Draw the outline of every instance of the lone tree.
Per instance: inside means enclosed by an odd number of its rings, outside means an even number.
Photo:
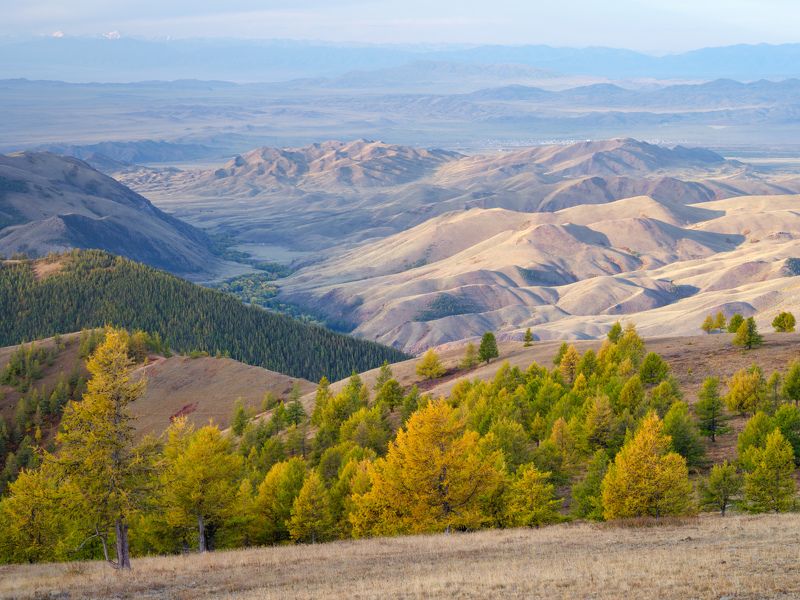
[[[703,386],[699,394],[699,400],[695,406],[695,412],[697,416],[699,428],[701,433],[710,438],[711,442],[716,442],[716,436],[728,432],[729,428],[726,425],[727,418],[723,409],[723,402],[719,392],[719,379],[715,377],[709,377],[704,381]]]
[[[425,379],[430,380],[435,379],[444,375],[446,371],[441,362],[438,355],[433,349],[429,349],[417,365],[416,370],[417,375]]]
[[[532,344],[534,338],[530,328],[527,328],[523,339],[524,343],[524,347],[530,347]]]
[[[748,317],[741,325],[737,331],[733,341],[733,345],[749,350],[755,347],[762,345],[763,341],[762,336],[758,333],[755,321],[753,317]]]
[[[64,474],[82,495],[82,517],[91,524],[91,538],[97,538],[101,542],[106,560],[116,568],[130,569],[128,526],[130,517],[140,504],[146,491],[146,472],[148,465],[145,448],[134,445],[134,429],[128,405],[142,396],[145,387],[142,380],[132,381],[133,360],[128,357],[128,350],[124,332],[110,329],[106,331],[105,340],[96,350],[86,365],[91,376],[82,401],[69,403],[65,410],[60,431],[56,438],[58,449],[56,461]],[[116,546],[116,561],[110,558],[108,543],[112,531]]]
[[[790,332],[794,332],[796,323],[795,316],[790,312],[782,312],[775,317],[776,318],[772,321],[772,325],[776,332],[786,333]]]
[[[492,332],[486,332],[483,336],[479,347],[478,354],[480,360],[488,364],[493,358],[499,357],[499,353],[495,336]]]

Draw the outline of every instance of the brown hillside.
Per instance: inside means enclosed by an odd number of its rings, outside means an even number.
[[[259,410],[265,393],[270,392],[280,397],[287,397],[295,382],[304,394],[315,389],[310,382],[224,358],[174,356],[169,358],[151,355],[147,363],[136,370],[148,380],[144,397],[131,405],[139,435],[150,433],[158,435],[169,425],[171,416],[184,415],[196,426],[206,425],[210,420],[222,427],[227,427],[237,399],[241,398],[245,406],[254,412]],[[34,383],[35,388],[43,388],[49,394],[63,372],[67,377],[75,369],[86,375],[85,361],[79,357],[79,334],[62,336],[66,346],[56,357],[52,365],[43,367],[43,377]],[[0,414],[7,419],[13,419],[16,405],[21,395],[18,391],[8,386],[0,386]],[[0,348],[0,371],[4,368],[17,346]],[[58,422],[53,422],[42,431],[45,442],[51,440]],[[38,346],[51,349],[55,342],[52,338],[35,342]]]

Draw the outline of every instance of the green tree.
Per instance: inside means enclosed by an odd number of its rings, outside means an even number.
[[[553,359],[553,364],[556,366],[560,366],[562,359],[569,349],[570,345],[566,342],[562,342],[559,347]]]
[[[712,442],[716,442],[716,436],[729,432],[730,428],[726,426],[727,418],[723,409],[723,403],[719,391],[719,379],[716,377],[708,377],[704,382],[701,390],[699,393],[699,399],[695,407],[695,412],[698,418],[700,432],[704,435],[710,437]]]
[[[739,497],[743,484],[742,476],[738,472],[735,465],[725,462],[713,466],[708,477],[700,485],[700,504],[702,508],[719,510],[723,518],[729,506]]]
[[[574,504],[574,512],[577,517],[596,521],[603,521],[602,483],[608,469],[610,461],[608,454],[604,449],[598,449],[588,464],[585,477],[573,486],[572,493]]]
[[[791,364],[783,382],[782,395],[787,399],[793,401],[797,405],[800,401],[800,360],[794,360]]]
[[[607,334],[608,340],[612,343],[618,343],[622,335],[623,331],[620,321],[616,321]]]
[[[657,353],[651,352],[646,355],[640,370],[640,375],[642,382],[648,385],[655,385],[666,379],[669,374],[669,365]]]
[[[391,379],[385,382],[378,392],[375,399],[375,405],[379,407],[384,407],[390,411],[394,410],[394,408],[401,405],[403,401],[403,388],[395,379]]]
[[[592,447],[606,447],[611,441],[614,431],[615,420],[613,410],[609,399],[604,394],[591,399],[587,410],[584,430],[586,435],[586,439]]]
[[[255,514],[252,538],[256,543],[275,543],[289,539],[288,523],[295,500],[303,486],[306,474],[306,464],[301,458],[296,457],[273,465],[258,488],[253,506]]]
[[[781,405],[773,416],[772,421],[780,430],[784,437],[792,446],[796,461],[800,462],[800,408],[793,405]]]
[[[689,465],[696,466],[700,464],[704,456],[704,451],[699,432],[689,413],[689,406],[684,401],[675,401],[665,416],[663,422],[664,433],[671,438],[671,449],[684,457]]]
[[[635,413],[644,399],[644,389],[640,377],[636,374],[629,378],[623,386],[619,394],[619,405],[621,409],[628,409],[631,413]]]
[[[371,409],[364,407],[355,412],[341,425],[339,439],[343,442],[350,441],[362,447],[371,449],[377,454],[382,454],[389,438],[389,428],[382,416],[380,408],[376,406]]]
[[[499,357],[499,353],[495,336],[492,332],[486,332],[483,336],[479,347],[478,354],[480,361],[488,363],[493,359]]]
[[[306,418],[306,412],[298,395],[290,401],[286,408],[286,419],[288,424],[298,426],[304,422]]]
[[[417,365],[416,370],[417,375],[427,380],[432,380],[440,377],[444,375],[446,371],[440,360],[439,356],[433,349],[429,349],[425,354]]]
[[[730,333],[736,333],[744,321],[744,317],[739,313],[735,313],[730,319],[728,323],[727,331]]]
[[[306,478],[301,489],[293,504],[288,528],[291,539],[296,542],[315,543],[329,540],[332,536],[334,531],[334,524],[329,493],[317,471],[311,471]]]
[[[231,429],[236,436],[240,437],[243,433],[249,421],[249,416],[244,406],[242,399],[238,398],[235,404],[233,414],[231,420]]]
[[[788,510],[793,506],[795,489],[794,472],[794,457],[791,445],[784,438],[778,428],[767,436],[766,442],[763,448],[752,448],[750,461],[753,466],[752,470],[745,475],[745,481],[744,492],[746,507],[750,512],[780,512]]]
[[[715,316],[714,321],[714,329],[720,332],[724,331],[726,327],[726,318],[723,312],[719,311]]]
[[[781,333],[792,332],[795,330],[796,320],[794,315],[790,312],[780,312],[771,323],[776,332],[783,332]]]
[[[747,450],[752,447],[758,447],[763,446],[769,433],[774,430],[775,425],[771,417],[762,411],[757,411],[747,422],[737,438],[737,452],[740,458],[740,462],[745,463],[747,456]]]
[[[734,345],[749,350],[760,346],[763,342],[763,338],[758,332],[754,317],[748,317],[742,324],[736,332],[733,342]]]
[[[534,340],[532,332],[530,328],[527,328],[524,335],[523,339],[524,343],[524,347],[530,347],[532,344]]]
[[[383,364],[381,366],[374,385],[374,389],[377,393],[381,389],[384,384],[393,378],[393,373],[388,360],[384,360]]]

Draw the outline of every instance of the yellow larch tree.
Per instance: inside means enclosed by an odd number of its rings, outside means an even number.
[[[142,501],[147,486],[148,456],[147,448],[134,444],[134,430],[128,405],[140,397],[144,390],[144,380],[132,378],[133,362],[128,356],[127,333],[108,328],[104,341],[96,350],[86,365],[91,376],[82,401],[69,403],[64,412],[60,430],[56,438],[58,449],[56,457],[58,467],[83,497],[80,518],[91,523],[86,533],[101,540],[106,559],[118,568],[130,568],[128,525],[131,514]],[[107,546],[112,534],[116,544],[116,560],[111,560]]]
[[[465,431],[464,422],[444,400],[430,403],[412,415],[405,428],[399,431],[395,440],[390,444],[387,456],[374,462],[370,470],[371,490],[354,497],[355,506],[351,518],[354,535],[386,535],[406,533],[438,532],[454,529],[478,527],[487,519],[481,510],[481,500],[500,482],[503,465],[500,451],[481,454],[476,431]]]
[[[161,479],[163,494],[162,500],[167,520],[173,526],[196,526],[199,552],[204,552],[209,548],[207,530],[210,525],[218,526],[226,517],[236,498],[243,462],[241,455],[232,452],[231,442],[216,426],[208,425],[190,434],[182,448],[175,450],[172,458],[168,458]]]
[[[655,413],[650,413],[645,418],[633,438],[624,445],[609,468],[602,485],[602,496],[604,515],[606,520],[646,516],[656,517],[687,514],[693,511],[691,486],[685,459],[677,453],[669,451],[671,441],[669,436],[663,433],[663,424]]]
[[[298,495],[293,504],[291,516],[288,527],[291,539],[297,542],[314,543],[330,540],[334,532],[334,523],[331,508],[330,495],[316,469],[308,474]]]

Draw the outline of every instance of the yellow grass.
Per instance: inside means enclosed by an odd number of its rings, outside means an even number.
[[[638,528],[579,523],[534,530],[515,530],[338,542],[324,545],[279,547],[186,556],[134,559],[131,573],[118,573],[99,562],[0,567],[0,598],[58,597],[63,598],[180,598],[558,598],[625,599],[648,598],[800,598],[800,514],[749,516],[707,516],[681,524]]]

